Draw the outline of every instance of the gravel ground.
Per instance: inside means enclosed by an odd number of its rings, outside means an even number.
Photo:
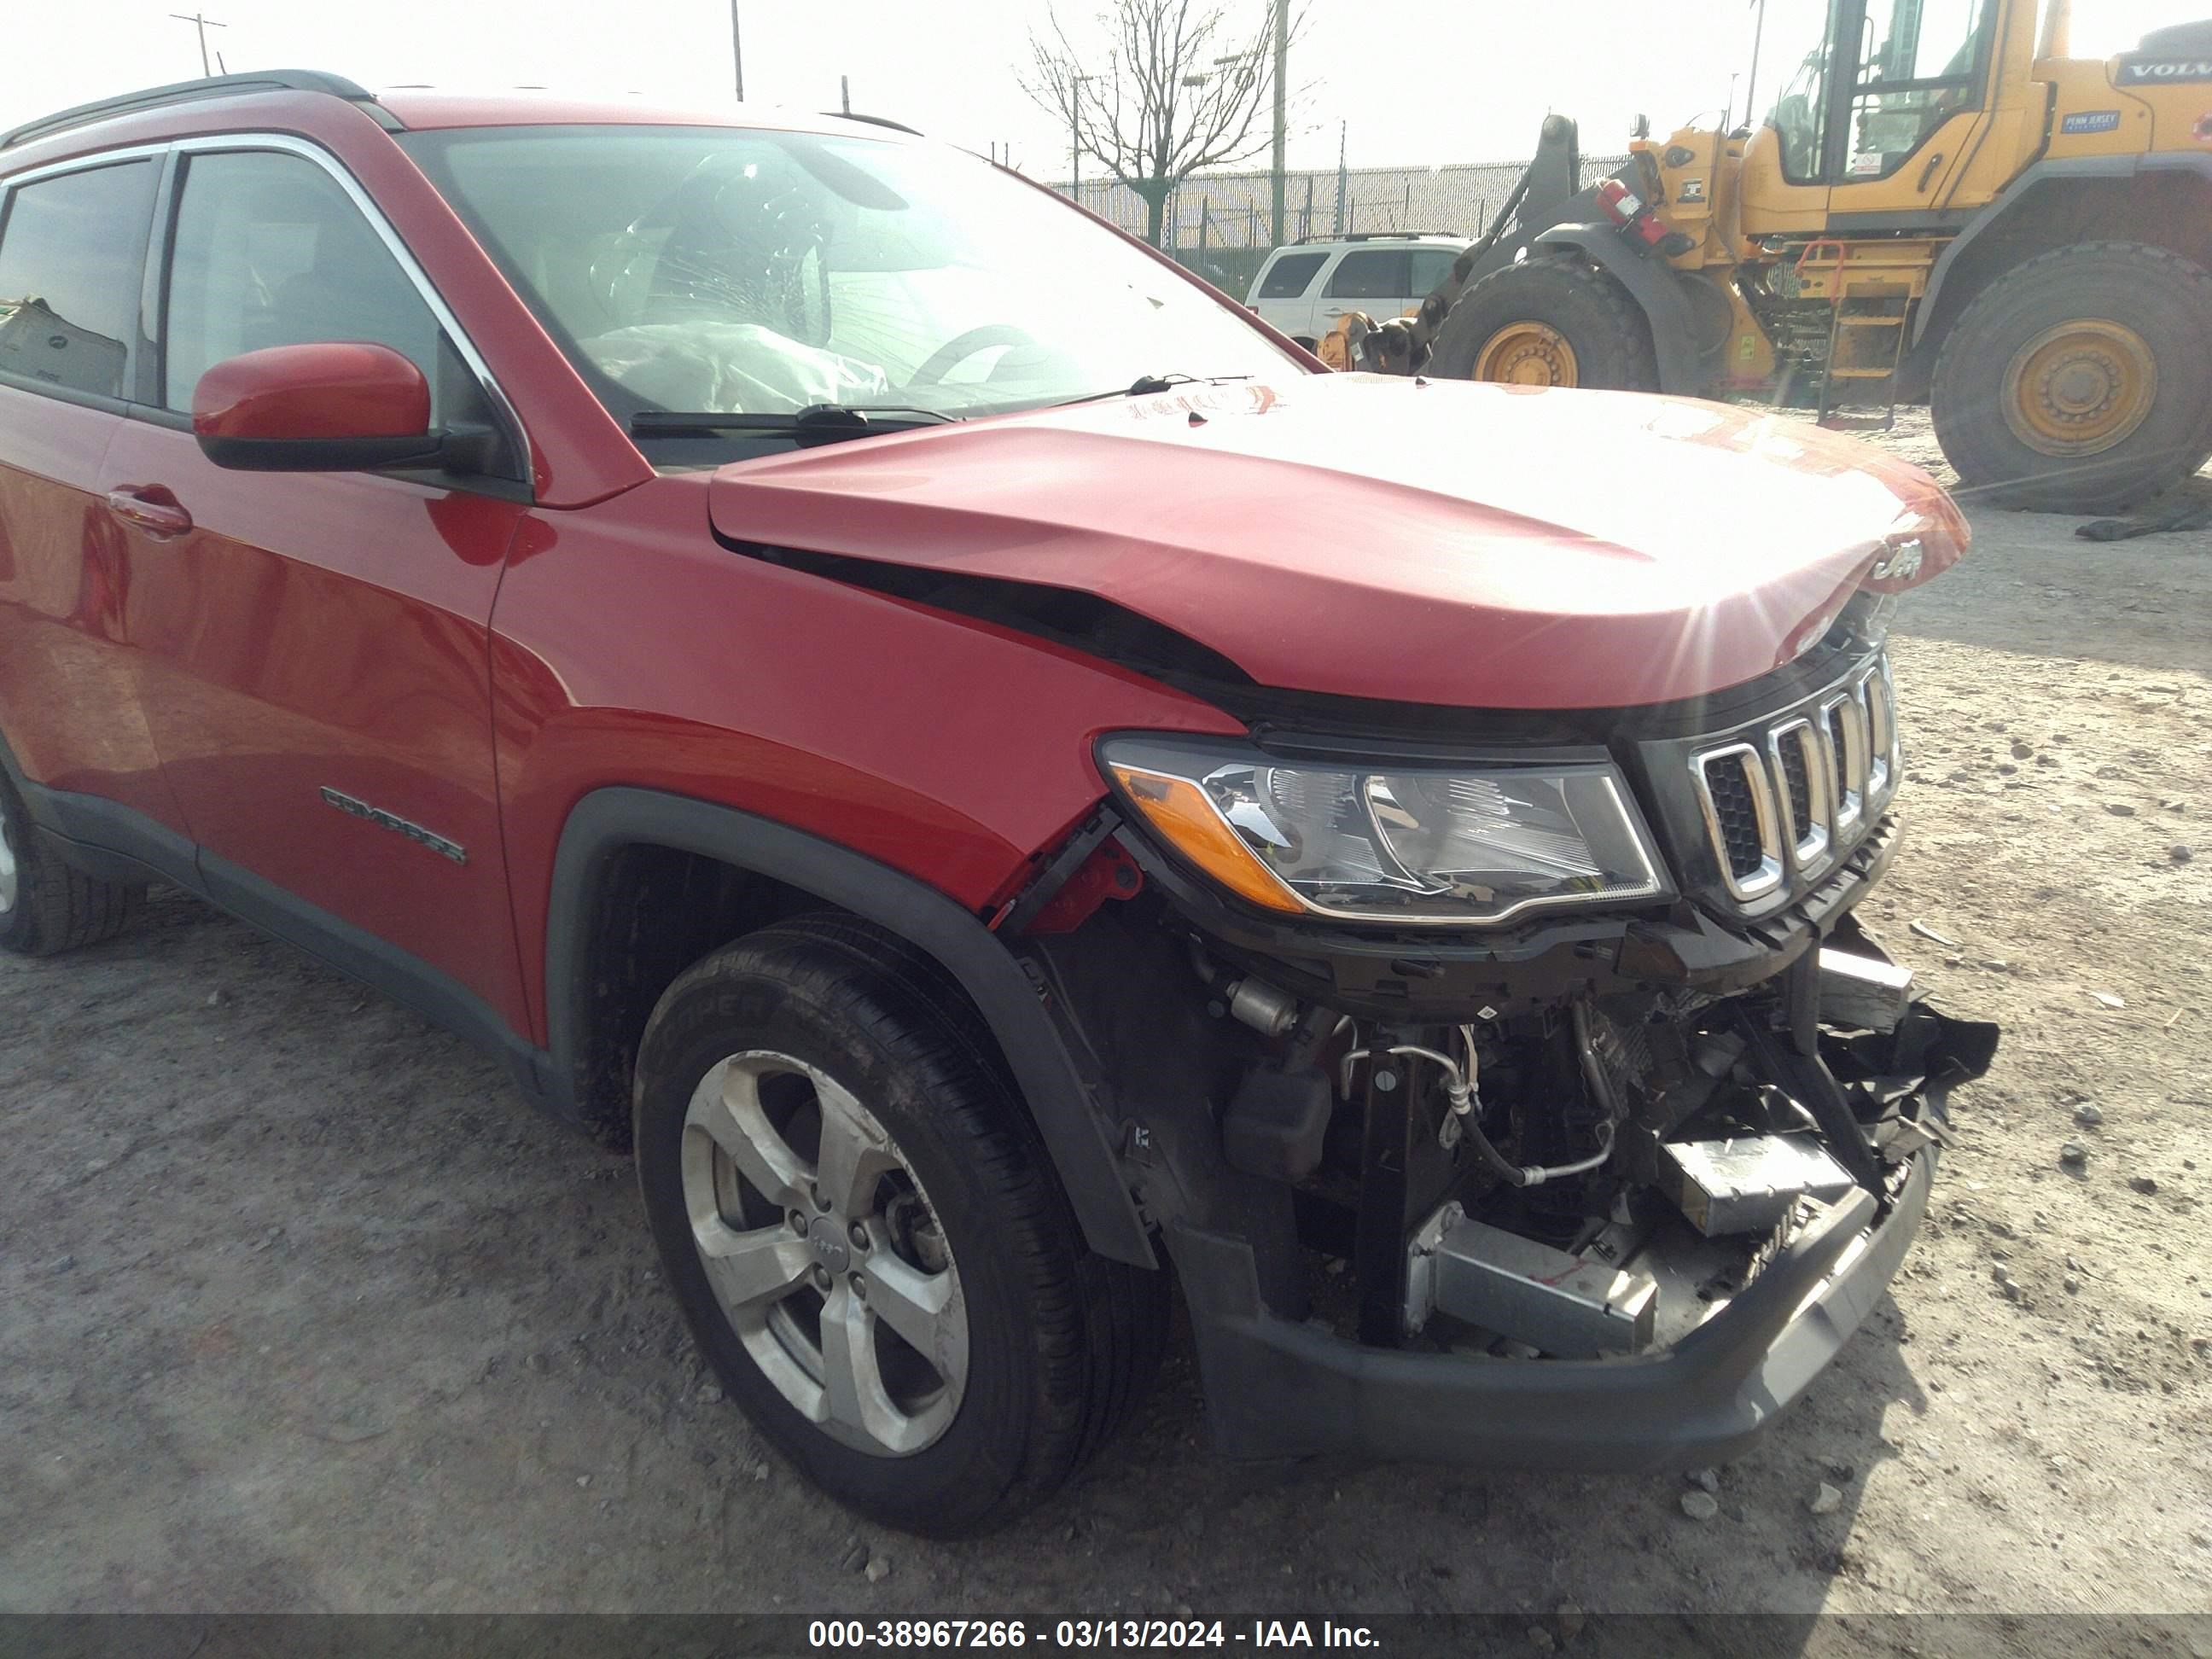
[[[658,1287],[629,1169],[531,1114],[471,1050],[291,951],[173,894],[125,938],[62,960],[0,963],[0,1610],[783,1610],[848,1613],[1499,1611],[2212,1611],[2212,532],[2093,546],[2062,520],[1977,510],[1975,556],[1905,605],[1896,658],[1910,742],[1909,841],[1894,877],[1863,914],[1956,1011],[2002,1019],[2006,1043],[1990,1078],[1953,1097],[1962,1130],[1922,1242],[1865,1329],[1760,1451],[1717,1473],[1709,1519],[1680,1476],[1605,1480],[1329,1465],[1237,1467],[1202,1454],[1202,1406],[1186,1352],[1127,1438],[1030,1525],[994,1540],[933,1546],[865,1526],[814,1495],[720,1402]],[[1922,424],[1895,441],[1932,457]]]

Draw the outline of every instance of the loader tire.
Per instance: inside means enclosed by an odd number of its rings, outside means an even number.
[[[1551,386],[1650,392],[1659,388],[1656,355],[1648,321],[1627,291],[1610,276],[1573,254],[1538,256],[1498,270],[1465,289],[1439,330],[1426,372],[1437,377],[1488,380],[1528,386]]]
[[[2112,513],[2150,496],[2203,465],[2212,449],[2212,380],[2203,366],[2212,356],[2212,274],[2178,253],[2147,245],[2109,240],[2062,248],[2033,258],[1994,282],[1971,302],[1943,343],[1934,370],[1931,395],[1934,430],[1966,493],[2006,507],[2088,515]]]

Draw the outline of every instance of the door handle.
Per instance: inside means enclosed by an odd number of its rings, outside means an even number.
[[[193,518],[165,486],[123,486],[107,492],[106,499],[108,510],[113,517],[156,539],[167,539],[185,534],[193,528]]]
[[[1324,308],[1320,314],[1325,317],[1340,317],[1346,314],[1346,309],[1341,307]]]
[[[1938,151],[1932,155],[1922,172],[1916,187],[1916,193],[1925,194],[1928,189],[1931,179],[1946,158],[1944,153]]]

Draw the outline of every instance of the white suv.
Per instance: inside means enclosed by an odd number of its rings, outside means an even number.
[[[1340,240],[1304,242],[1275,249],[1257,275],[1247,300],[1249,309],[1310,349],[1347,311],[1361,311],[1377,319],[1401,315],[1415,307],[1443,281],[1455,258],[1468,245],[1467,239],[1431,234],[1352,235]]]

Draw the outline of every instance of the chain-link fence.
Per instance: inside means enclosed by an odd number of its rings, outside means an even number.
[[[1451,164],[1433,168],[1385,167],[1291,172],[1285,174],[1285,234],[1287,240],[1318,240],[1358,234],[1441,234],[1472,241],[1487,224],[1521,178],[1525,162]],[[1164,216],[1161,245],[1176,260],[1241,300],[1273,246],[1271,173],[1260,171],[1191,177],[1169,198]],[[1146,234],[1147,205],[1135,192],[1113,180],[1085,179],[1075,194],[1081,204],[1133,234]],[[1620,168],[1624,155],[1584,156],[1581,163],[1583,188]],[[1053,187],[1068,195],[1064,180]]]

